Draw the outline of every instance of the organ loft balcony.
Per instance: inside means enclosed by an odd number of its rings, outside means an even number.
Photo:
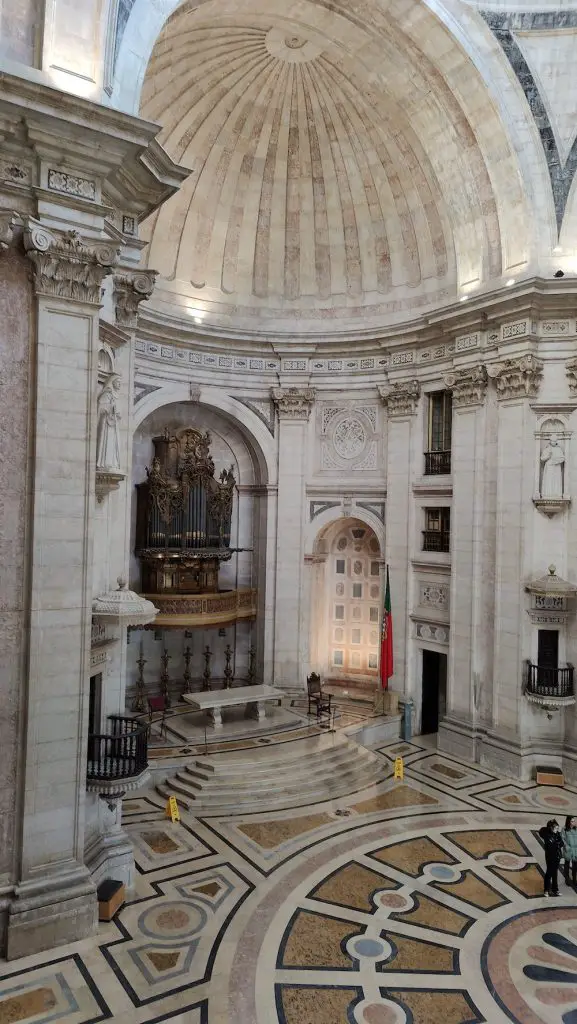
[[[233,468],[223,470],[217,480],[210,450],[211,436],[191,427],[172,433],[167,429],[162,436],[153,438],[154,456],[145,481],[137,486],[136,554],[141,564],[141,592],[154,602],[159,612],[152,628],[204,628],[229,625],[240,620],[255,619],[257,609],[257,592],[255,588],[222,589],[219,585],[220,568],[240,549],[230,547],[232,514],[236,488]]]

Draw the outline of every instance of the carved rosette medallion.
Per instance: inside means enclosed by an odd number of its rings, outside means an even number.
[[[113,283],[113,296],[117,324],[123,327],[136,327],[138,318],[138,308],[141,302],[149,299],[153,291],[157,272],[153,270],[124,270],[114,274]]]
[[[453,392],[453,403],[455,407],[464,407],[478,405],[484,403],[488,380],[487,369],[482,363],[471,367],[456,369],[444,375],[443,379],[446,387]]]
[[[102,281],[112,271],[120,252],[108,243],[84,238],[75,230],[60,233],[48,229],[32,218],[25,218],[24,247],[33,265],[36,293],[91,304],[100,304]]]
[[[364,427],[361,421],[355,417],[346,417],[339,422],[336,427],[333,434],[333,445],[336,452],[342,459],[349,460],[356,458],[363,452],[367,441],[367,435]]]
[[[389,417],[404,417],[413,415],[416,413],[420,392],[420,383],[416,380],[405,382],[398,382],[391,385],[378,388],[381,399],[387,407]]]
[[[271,397],[276,406],[280,419],[299,420],[308,421],[315,398],[315,388],[303,388],[292,387],[288,388],[271,388]]]
[[[530,353],[520,357],[508,359],[486,366],[489,377],[495,381],[497,396],[498,400],[504,400],[523,397],[537,397],[543,371],[543,364]]]

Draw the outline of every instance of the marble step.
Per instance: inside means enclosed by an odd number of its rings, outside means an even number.
[[[225,770],[218,770],[208,779],[195,774],[196,766],[182,770],[156,788],[165,799],[172,793],[187,808],[196,813],[231,814],[274,807],[302,805],[311,802],[334,799],[381,782],[386,774],[386,767],[378,757],[363,748],[358,748],[352,744],[340,744],[336,751],[326,750],[323,757],[299,759],[296,763],[287,757],[283,772],[279,772],[278,761],[268,773],[246,771],[249,766],[245,764],[245,775],[235,779]],[[253,761],[252,769],[262,767]]]
[[[278,757],[238,762],[224,762],[216,761],[210,765],[201,759],[195,759],[195,763],[186,769],[199,776],[204,775],[213,782],[224,777],[227,781],[244,779],[248,774],[251,779],[270,778],[271,774],[276,776],[289,775],[302,769],[303,757]],[[378,756],[369,751],[363,750],[360,756],[358,746],[343,743],[336,745],[333,749],[323,750],[308,754],[306,758],[307,772],[315,770],[320,766],[336,766],[361,756],[366,757],[370,760],[379,761]]]
[[[185,768],[177,773],[179,780],[205,792],[218,792],[223,786],[234,791],[245,790],[248,784],[253,792],[267,792],[271,789],[277,789],[294,783],[295,778],[301,778],[302,763],[297,765],[284,766],[274,765],[267,771],[251,771],[247,779],[247,773],[240,773],[217,772],[211,776],[202,775],[193,766]],[[342,753],[338,756],[328,757],[307,762],[306,776],[318,781],[331,778],[344,772],[359,769],[362,763],[367,767],[374,764],[377,769],[384,771],[383,763],[375,756]]]
[[[305,790],[301,785],[296,792],[284,792],[272,793],[265,799],[262,795],[257,798],[246,793],[242,798],[236,795],[221,799],[201,794],[197,797],[170,784],[159,785],[156,789],[165,800],[170,795],[176,795],[179,804],[197,816],[230,816],[286,809],[302,806],[306,806],[330,801],[334,802],[349,795],[366,790],[382,781],[382,775],[376,774],[368,777],[365,773],[356,776],[352,775],[344,778],[329,789],[316,787]]]

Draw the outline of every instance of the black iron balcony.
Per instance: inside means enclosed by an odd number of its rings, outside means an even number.
[[[88,742],[87,773],[87,782],[114,782],[135,779],[145,771],[148,765],[147,750],[147,724],[129,717],[114,715],[107,720],[111,723],[111,732],[107,734],[89,735]]]
[[[451,471],[451,450],[433,451],[425,452],[425,475],[448,475]]]
[[[423,550],[431,552],[450,552],[450,531],[426,530],[423,533]]]
[[[533,696],[542,698],[563,699],[572,698],[574,694],[574,683],[573,679],[574,671],[573,665],[569,664],[562,668],[549,668],[527,662],[526,692],[529,697]]]

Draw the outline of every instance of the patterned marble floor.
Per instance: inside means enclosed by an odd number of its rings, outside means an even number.
[[[384,781],[369,789],[311,807],[227,817],[194,818],[184,811],[180,825],[166,821],[161,798],[152,790],[125,801],[125,822],[134,842],[139,877],[135,895],[116,918],[91,939],[13,963],[0,963],[0,1024],[93,1024],[110,1019],[124,1024],[156,1024],[162,1020],[190,1024],[442,1024],[577,1024],[577,896],[563,885],[561,899],[544,900],[538,828],[554,813],[560,818],[577,806],[576,793],[501,780],[484,771],[437,754],[424,744],[393,742],[379,749]],[[405,758],[405,780],[392,780],[392,762],[399,753]]]

